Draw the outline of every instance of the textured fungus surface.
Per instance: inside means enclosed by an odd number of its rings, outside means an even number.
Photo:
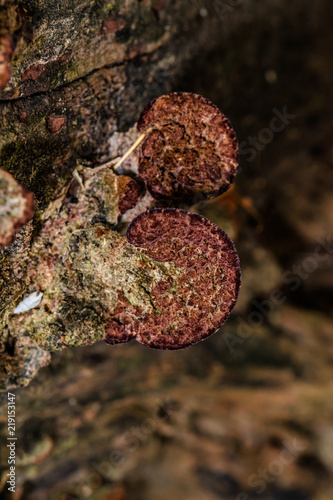
[[[209,197],[213,197],[227,190],[233,180],[236,173],[238,162],[238,148],[235,133],[228,120],[213,103],[200,95],[188,93],[174,93],[157,98],[151,102],[142,113],[138,122],[138,129],[143,132],[151,127],[154,129],[148,133],[140,151],[139,173],[145,181],[150,192],[156,198],[177,198],[194,200]]]
[[[5,36],[0,36],[0,91],[5,87],[10,79],[11,75],[11,69],[9,64],[12,54],[12,45],[10,37],[7,35]]]
[[[119,204],[119,208],[120,214],[124,214],[126,212],[130,209],[135,207],[140,197],[140,189],[136,181],[127,176],[121,176],[117,177],[118,196],[120,200]]]
[[[0,170],[0,248],[4,245],[10,244],[13,240],[17,231],[18,232],[33,216],[34,212],[34,201],[33,194],[27,191],[17,183],[13,176],[6,171]]]
[[[145,314],[129,303],[123,295],[118,295],[117,306],[109,322],[105,339],[110,344],[125,342],[134,338],[147,346],[163,349],[179,349],[200,341],[216,331],[227,319],[237,299],[240,283],[240,270],[238,256],[231,239],[217,225],[197,214],[178,209],[152,209],[143,213],[133,220],[127,231],[127,240],[156,262],[170,262],[183,272],[177,277],[170,274],[169,278],[156,282],[150,291],[152,308]]]

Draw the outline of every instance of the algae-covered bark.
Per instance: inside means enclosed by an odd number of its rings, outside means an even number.
[[[76,188],[75,198],[66,198],[60,210],[56,209],[44,223],[39,235],[32,244],[29,255],[30,260],[26,264],[26,273],[29,286],[27,293],[32,293],[36,290],[44,292],[41,307],[30,311],[25,314],[9,317],[9,324],[12,330],[24,336],[28,334],[44,349],[52,351],[71,346],[89,344],[101,339],[105,335],[109,319],[117,305],[120,293],[132,305],[141,310],[143,314],[152,308],[150,293],[151,288],[164,277],[168,278],[179,275],[181,271],[169,263],[158,263],[142,254],[123,237],[110,228],[116,222],[120,211],[116,204],[110,207],[108,197],[116,201],[118,196],[117,185],[123,176],[118,177],[106,168],[102,177],[100,168],[84,186]],[[113,195],[110,187],[110,179],[113,179]],[[99,208],[103,209],[104,217],[102,218]],[[97,218],[104,221],[99,224]]]
[[[81,169],[59,199],[49,205],[39,222],[39,229],[33,236],[31,222],[19,235],[15,243],[6,249],[4,254],[10,257],[13,264],[13,271],[18,278],[13,299],[3,305],[1,324],[3,332],[2,377],[21,384],[29,381],[38,368],[49,361],[49,355],[44,351],[52,351],[72,346],[89,344],[101,339],[106,333],[110,319],[121,298],[144,315],[152,309],[151,290],[162,279],[175,279],[182,273],[171,263],[158,263],[142,254],[123,237],[112,229],[121,214],[125,199],[128,208],[136,204],[137,198],[130,189],[130,198],[125,187],[136,182],[125,176],[115,174],[106,166],[95,169]],[[23,304],[29,304],[29,298],[38,293],[43,295],[40,307],[31,309]],[[20,314],[14,307],[21,303]]]

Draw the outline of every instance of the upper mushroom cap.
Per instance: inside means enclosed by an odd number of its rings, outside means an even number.
[[[238,255],[230,238],[221,228],[198,214],[179,209],[165,208],[147,210],[134,219],[128,228],[127,239],[133,245],[139,248],[142,253],[159,262],[173,262],[180,272],[164,280],[157,282],[150,290],[153,312],[143,314],[120,296],[117,307],[110,318],[105,339],[110,344],[125,342],[134,338],[147,346],[162,349],[179,349],[198,342],[216,331],[227,319],[237,299],[241,278]]]
[[[4,245],[8,245],[13,241],[16,232],[17,232],[33,217],[34,211],[34,201],[33,194],[27,191],[19,184],[17,182],[11,174],[6,171],[0,170],[0,248]]]
[[[226,191],[233,181],[238,165],[238,147],[235,133],[229,121],[213,103],[200,95],[182,92],[178,92],[162,96],[152,101],[143,111],[138,121],[138,129],[142,132],[152,127],[140,148],[139,161],[139,174],[145,180],[148,189],[156,199],[172,199],[193,200],[213,197]]]

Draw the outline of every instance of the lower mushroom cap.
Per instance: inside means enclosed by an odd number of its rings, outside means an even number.
[[[111,344],[128,341],[134,338],[144,345],[160,349],[180,349],[200,341],[216,331],[226,320],[235,304],[239,292],[241,276],[238,255],[230,238],[222,229],[200,215],[183,210],[167,208],[149,210],[139,215],[130,225],[127,232],[127,239],[133,245],[139,248],[142,253],[159,262],[173,262],[179,271],[166,280],[155,283],[150,291],[153,311],[143,314],[123,296],[118,296],[118,304],[109,321],[105,341]]]
[[[140,149],[139,168],[139,174],[146,183],[149,190],[155,198],[169,198],[195,201],[216,196],[227,190],[234,178],[238,164],[238,147],[235,133],[229,121],[211,101],[199,95],[190,93],[172,93],[160,97],[150,103],[142,113],[138,121],[138,129],[143,132],[152,126],[152,130],[148,133]]]

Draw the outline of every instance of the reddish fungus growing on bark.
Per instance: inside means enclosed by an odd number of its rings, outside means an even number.
[[[128,210],[132,208],[136,205],[139,200],[140,196],[140,189],[136,181],[131,178],[127,176],[122,175],[117,178],[117,186],[119,198],[119,203],[118,207],[119,207],[120,214],[124,214]]]
[[[157,262],[172,262],[178,270],[167,280],[158,282],[151,288],[152,310],[148,313],[144,313],[119,293],[117,306],[109,319],[105,341],[110,345],[135,339],[146,346],[162,349],[180,349],[200,341],[216,331],[227,319],[237,299],[241,278],[238,255],[230,238],[220,227],[198,214],[179,209],[167,208],[158,208],[146,211],[134,219],[128,228],[127,235],[128,241],[142,252]]]
[[[152,101],[142,113],[138,121],[138,130],[146,135],[140,148],[139,157],[139,173],[145,182],[150,193],[157,199],[171,199],[192,200],[197,198],[211,198],[226,191],[232,182],[236,173],[238,162],[238,147],[235,133],[229,121],[211,101],[197,94],[177,92],[162,96]]]
[[[16,181],[12,175],[6,171],[0,170],[0,250],[3,245],[9,245],[13,240],[17,232],[33,217],[34,211],[34,201],[33,194],[27,191],[21,186]]]

